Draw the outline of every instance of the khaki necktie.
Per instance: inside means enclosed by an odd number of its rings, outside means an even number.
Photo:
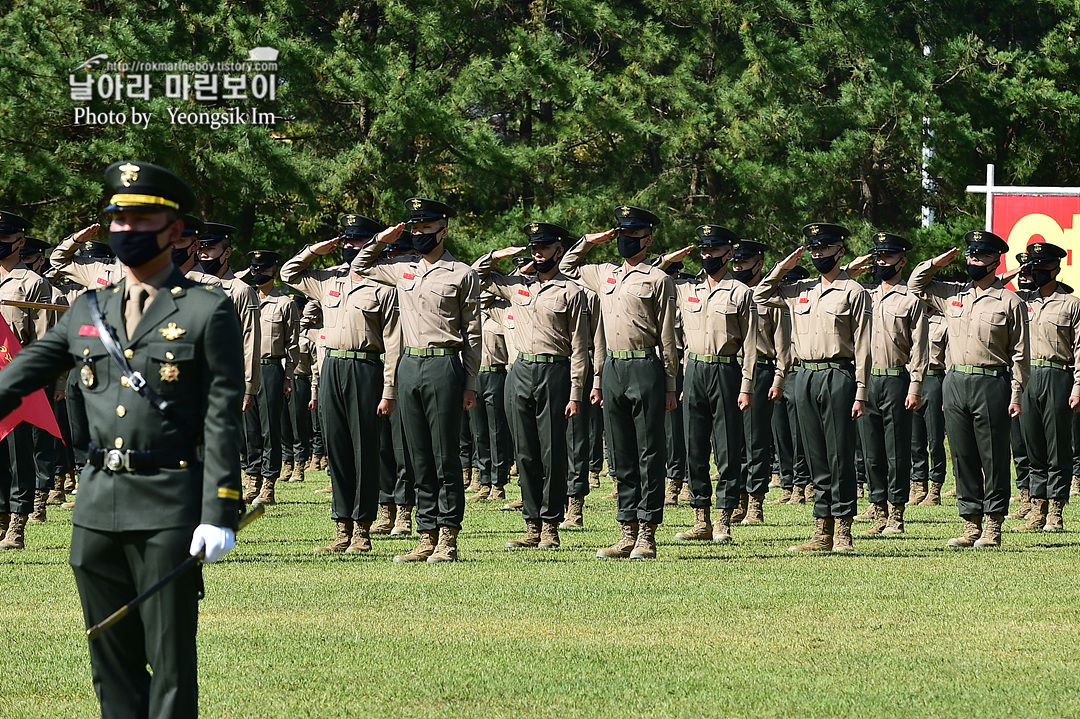
[[[129,338],[133,335],[136,328],[142,316],[149,294],[145,287],[138,285],[133,285],[130,290],[124,313],[126,330]]]

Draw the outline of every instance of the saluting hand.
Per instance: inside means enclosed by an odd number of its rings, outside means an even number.
[[[395,400],[391,399],[386,399],[382,399],[377,407],[377,416],[382,417],[389,417],[393,412],[395,405]]]
[[[596,233],[592,233],[584,235],[586,242],[590,244],[600,244],[609,240],[615,236],[617,231],[615,227],[602,232]]]
[[[861,418],[865,414],[863,401],[856,400],[853,405],[851,413],[852,419],[857,419]]]
[[[800,258],[805,251],[805,247],[800,246],[780,262],[780,266],[786,271],[789,271],[795,268],[798,264]]]
[[[94,223],[75,233],[72,238],[78,244],[88,241],[96,236],[100,228],[100,223]]]
[[[999,275],[999,279],[1003,284],[1007,283],[1013,279],[1020,274],[1022,267],[1018,267],[1013,269]]]
[[[388,244],[397,240],[401,235],[405,228],[405,223],[402,222],[385,229],[379,233],[374,237],[374,241],[385,244]]]
[[[310,250],[314,255],[326,255],[334,251],[337,247],[342,237],[336,237],[329,240],[327,240],[311,245]]]
[[[961,252],[960,248],[954,248],[936,257],[932,261],[932,266],[939,268],[943,268],[951,264],[960,253]]]
[[[579,401],[570,400],[566,406],[565,411],[565,417],[568,419],[577,416],[579,413]]]
[[[872,256],[870,253],[856,258],[845,267],[845,270],[849,276],[849,277],[854,278],[860,274],[871,264]]]
[[[499,249],[492,251],[492,259],[495,261],[511,257],[520,253],[526,249],[526,247],[520,246],[511,246]]]
[[[689,245],[681,249],[667,254],[663,256],[663,260],[667,265],[678,263],[687,257],[695,249],[695,245]]]

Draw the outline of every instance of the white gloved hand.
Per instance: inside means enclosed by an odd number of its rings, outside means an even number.
[[[201,549],[205,550],[204,562],[213,563],[232,550],[235,544],[235,534],[233,530],[207,524],[200,524],[194,531],[189,551],[191,556],[196,556]]]

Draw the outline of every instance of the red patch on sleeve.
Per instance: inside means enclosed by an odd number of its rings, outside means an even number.
[[[100,277],[96,280],[98,284],[103,285],[107,285],[108,281],[105,279]]]
[[[100,336],[97,327],[93,325],[82,325],[78,331],[79,336],[85,336],[96,337]]]
[[[528,297],[530,296],[530,292],[526,290],[520,289],[519,288],[518,293],[518,294],[522,296]]]
[[[799,303],[802,304],[809,303],[809,299],[804,297],[800,298],[799,299]]]
[[[610,284],[616,284],[617,280],[614,278],[610,277],[607,279],[607,283]]]
[[[697,297],[688,297],[688,301],[692,303],[699,303],[700,299]]]
[[[961,307],[963,306],[963,303],[959,301],[952,301],[952,306]]]
[[[404,279],[413,280],[415,279],[415,274],[406,272],[407,273],[403,273],[403,277]]]
[[[340,292],[335,290],[331,290],[327,293],[332,297],[338,297],[340,296]]]

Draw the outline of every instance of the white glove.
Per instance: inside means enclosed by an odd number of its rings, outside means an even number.
[[[233,530],[207,524],[200,524],[194,531],[189,551],[191,556],[197,555],[200,550],[205,550],[204,562],[213,563],[232,550],[235,544],[235,534]]]

